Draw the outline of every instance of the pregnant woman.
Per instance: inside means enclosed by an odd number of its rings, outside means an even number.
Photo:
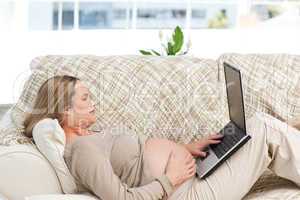
[[[216,134],[188,144],[178,144],[167,139],[151,138],[142,135],[138,136],[132,133],[124,126],[117,126],[112,129],[104,129],[98,134],[88,129],[96,121],[95,108],[90,96],[90,92],[81,81],[74,77],[66,76],[56,76],[46,81],[41,87],[37,95],[33,112],[28,115],[24,123],[26,136],[32,137],[32,131],[34,127],[38,128],[40,124],[51,124],[51,119],[57,119],[65,134],[67,144],[65,148],[64,157],[67,165],[76,182],[79,192],[88,191],[94,194],[102,200],[157,200],[161,199],[214,200],[238,200],[243,198],[255,182],[268,167],[278,175],[291,180],[300,186],[300,132],[284,123],[266,114],[257,114],[247,121],[248,133],[252,136],[251,140],[207,178],[200,180],[195,175],[195,158],[199,156],[205,156],[204,148],[211,144],[219,143],[222,136]]]

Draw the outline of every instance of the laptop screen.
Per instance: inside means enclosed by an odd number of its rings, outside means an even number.
[[[234,68],[226,63],[224,63],[224,68],[226,84],[227,94],[229,112],[230,120],[235,123],[236,126],[245,131],[246,131],[245,119],[244,110],[243,97],[241,79],[240,71],[238,69]]]

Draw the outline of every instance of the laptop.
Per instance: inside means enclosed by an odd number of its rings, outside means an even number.
[[[217,144],[213,144],[208,146],[206,150],[206,157],[197,157],[196,162],[197,169],[196,170],[196,176],[202,179],[205,178],[215,171],[220,165],[234,153],[239,149],[251,138],[250,135],[247,135],[246,128],[243,97],[241,78],[241,74],[239,70],[228,64],[224,62],[224,69],[226,85],[227,96],[230,121],[226,125],[218,134],[223,134],[223,138],[221,138],[221,142]]]

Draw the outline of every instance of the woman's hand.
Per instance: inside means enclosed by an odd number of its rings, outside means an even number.
[[[220,134],[213,134],[215,135],[211,135],[206,138],[201,139],[187,144],[184,144],[185,148],[194,156],[197,157],[199,156],[204,157],[206,156],[206,152],[204,150],[208,145],[213,144],[217,144],[221,142],[220,139],[224,136]]]
[[[188,179],[194,176],[196,172],[196,167],[195,160],[191,154],[187,153],[184,159],[178,157],[175,153],[171,152],[169,156],[168,162],[166,168],[166,175],[169,179],[174,187],[177,187]]]

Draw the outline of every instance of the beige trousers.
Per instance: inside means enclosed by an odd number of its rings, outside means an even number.
[[[205,179],[201,180],[196,177],[190,179],[181,185],[169,198],[169,200],[239,200],[243,198],[266,169],[269,168],[280,177],[286,178],[294,182],[300,187],[300,131],[269,115],[262,113],[257,113],[246,122],[247,131],[252,137],[247,143],[226,161],[211,175]]]

